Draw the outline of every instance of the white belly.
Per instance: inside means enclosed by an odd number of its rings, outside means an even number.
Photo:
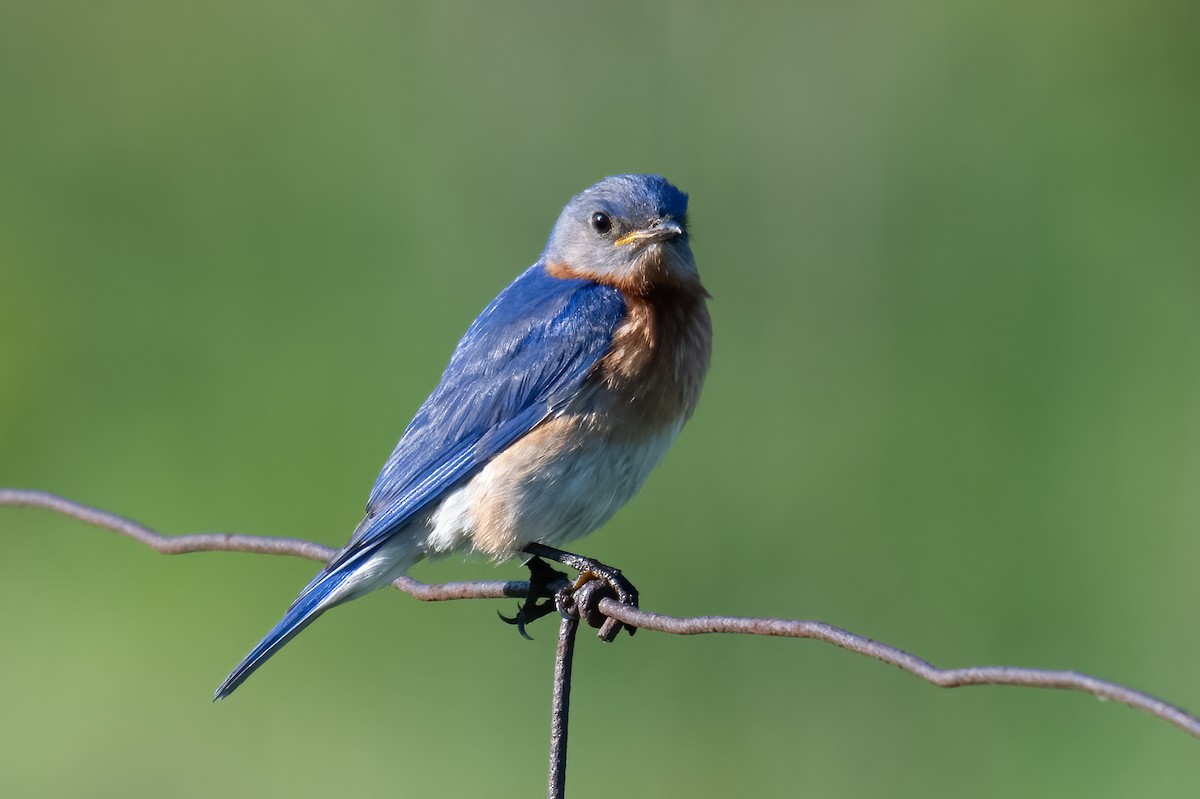
[[[596,530],[636,493],[678,435],[684,420],[632,441],[604,431],[590,429],[584,416],[552,418],[492,460],[468,482],[447,494],[427,522],[426,552],[433,553],[473,549],[501,559],[515,554],[531,541],[557,546]]]

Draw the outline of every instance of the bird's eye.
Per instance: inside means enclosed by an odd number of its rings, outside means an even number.
[[[592,214],[590,220],[591,226],[597,234],[604,235],[608,234],[612,228],[612,222],[608,214],[599,211]]]

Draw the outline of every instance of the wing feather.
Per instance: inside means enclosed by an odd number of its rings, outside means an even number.
[[[555,278],[538,262],[500,293],[473,323],[459,343],[437,387],[417,412],[379,475],[369,498],[366,517],[329,569],[356,559],[405,524],[412,516],[472,474],[494,456],[560,408],[574,395],[592,368],[609,350],[615,330],[626,314],[626,303],[618,289],[585,280]]]

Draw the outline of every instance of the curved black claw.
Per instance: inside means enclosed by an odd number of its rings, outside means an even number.
[[[534,640],[526,631],[527,625],[556,610],[563,612],[558,598],[568,583],[567,575],[554,569],[537,557],[533,557],[525,564],[530,570],[529,590],[524,602],[519,605],[515,617],[509,618],[498,612],[498,616],[507,623],[517,626],[519,634],[527,640]]]
[[[556,593],[554,599],[555,606],[562,618],[566,620],[573,618],[577,615],[577,604],[575,600],[575,586],[563,589]]]
[[[637,589],[624,576],[620,570],[586,557],[566,552],[541,544],[534,543],[526,546],[524,551],[533,556],[535,561],[542,557],[549,558],[579,571],[579,576],[573,584],[555,597],[555,604],[564,616],[577,611],[591,626],[600,628],[599,637],[608,642],[614,640],[623,627],[631,636],[636,632],[636,628],[618,620],[605,617],[599,613],[598,604],[601,599],[611,597],[624,604],[638,608],[639,595]],[[602,584],[591,588],[592,583]]]
[[[526,623],[525,615],[521,606],[519,604],[515,617],[507,617],[498,611],[497,614],[501,620],[508,624],[517,626],[518,631],[521,636],[527,640],[535,640],[526,631],[525,627]]]

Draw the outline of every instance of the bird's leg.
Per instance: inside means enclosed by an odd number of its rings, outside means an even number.
[[[591,580],[601,580],[609,590],[601,593],[590,592],[591,602],[597,602],[606,594],[614,596],[620,603],[638,607],[638,591],[619,570],[590,558],[561,550],[539,543],[530,543],[522,550],[536,559],[543,558],[571,567],[579,572],[579,576],[573,585],[556,594],[556,602],[562,612],[569,597]],[[600,637],[606,641],[613,641],[623,627],[632,635],[636,632],[636,628],[610,618],[600,621],[598,612],[589,621],[593,626],[600,625]]]
[[[523,564],[530,570],[529,589],[524,602],[519,606],[515,617],[509,617],[499,614],[501,619],[507,623],[516,625],[521,636],[532,641],[526,630],[526,625],[554,611],[558,606],[556,595],[571,584],[567,575],[551,567],[539,557],[533,556]],[[556,591],[550,588],[558,585],[564,586]],[[539,599],[547,600],[539,603]]]

